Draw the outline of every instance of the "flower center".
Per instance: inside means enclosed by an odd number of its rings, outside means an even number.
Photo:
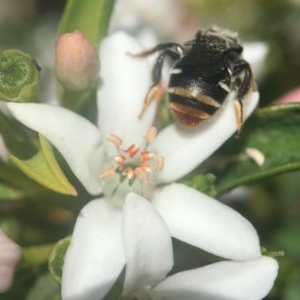
[[[151,127],[144,137],[144,143],[141,145],[134,144],[126,149],[121,148],[123,143],[122,139],[115,135],[108,135],[107,140],[114,144],[117,150],[117,155],[113,157],[106,168],[101,172],[100,176],[102,180],[103,190],[106,197],[111,200],[117,205],[122,205],[126,196],[129,192],[135,192],[149,200],[157,183],[157,174],[163,169],[164,161],[163,157],[148,151],[147,150],[148,145],[153,141],[157,132],[157,128]]]

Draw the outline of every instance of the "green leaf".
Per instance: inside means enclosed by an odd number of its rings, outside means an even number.
[[[18,191],[17,191],[11,187],[8,186],[0,183],[0,201],[3,200],[7,201],[8,200],[19,200],[22,196],[22,194]]]
[[[51,252],[54,246],[53,244],[45,244],[43,245],[34,246],[26,247],[22,248],[22,259],[20,263],[19,262],[19,267],[22,268],[37,266],[43,265],[47,263]]]
[[[31,289],[27,296],[25,300],[59,300],[61,299],[60,294],[60,285],[55,282],[49,272],[46,272],[46,273],[41,276],[40,276]]]
[[[36,152],[36,141],[27,133],[29,132],[24,131],[20,124],[17,120],[6,115],[0,110],[0,131],[1,135],[4,140],[5,144],[9,151],[18,154],[16,155],[21,155],[28,156]]]
[[[300,128],[300,104],[290,104],[286,105],[271,106],[262,109],[247,121],[244,127],[240,138],[234,138],[230,140],[222,147],[218,153],[221,153],[226,166],[217,177],[216,185],[218,194],[225,192],[237,186],[279,174],[294,171],[300,169],[300,140],[299,136]],[[247,154],[248,148],[253,149],[263,157],[263,162],[260,166],[252,157]]]
[[[49,261],[49,265],[48,266],[51,273],[54,279],[59,283],[61,283],[62,271],[64,260],[66,253],[67,250],[70,244],[71,238],[70,236],[59,241],[55,246],[52,251],[50,255]]]
[[[81,31],[97,48],[101,40],[106,35],[109,23],[110,17],[114,4],[114,0],[91,0],[87,1],[77,0],[68,0],[64,13],[62,17],[59,29],[59,35],[65,33],[72,32],[77,29]]]
[[[204,193],[212,197],[216,196],[216,192],[214,184],[216,178],[213,174],[207,173],[209,174],[201,175],[193,175],[183,178],[180,182],[195,189]]]
[[[276,230],[272,238],[274,246],[275,245],[281,249],[285,249],[284,250],[286,254],[290,259],[292,258],[297,259],[299,258],[300,248],[300,234],[299,236],[300,229],[300,225],[296,222],[289,220],[284,222],[282,226]]]
[[[3,184],[15,190],[16,191],[20,191],[20,197],[22,192],[22,197],[26,195],[31,195],[35,194],[39,189],[40,191],[40,186],[35,182],[31,180],[22,172],[14,166],[11,164],[6,163],[0,160],[0,179]]]
[[[282,299],[289,300],[298,300],[299,298],[300,292],[300,288],[299,284],[300,280],[300,270],[295,267],[290,274],[287,275],[288,279],[287,286],[284,290]]]
[[[55,158],[52,147],[48,141],[41,135],[39,135],[40,140],[41,150],[35,155],[30,159],[25,161],[21,160],[14,156],[10,156],[11,161],[29,177],[47,188],[59,193],[76,196],[77,194],[75,189],[67,179],[62,171]]]

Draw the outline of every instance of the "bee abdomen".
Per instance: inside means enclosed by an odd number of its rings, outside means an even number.
[[[208,95],[201,93],[196,94],[188,88],[172,88],[172,87],[168,89],[170,105],[176,119],[180,124],[186,127],[193,127],[201,125],[205,121],[211,118],[211,117],[221,106],[221,104]]]

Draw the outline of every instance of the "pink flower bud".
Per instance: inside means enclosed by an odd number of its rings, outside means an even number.
[[[57,41],[56,47],[55,70],[58,79],[68,90],[77,90],[81,91],[93,87],[97,81],[99,70],[99,59],[97,51],[91,42],[87,40],[85,36],[79,30],[75,30],[74,32],[61,35]]]
[[[0,293],[7,291],[10,287],[12,283],[13,279],[14,270],[21,257],[21,248],[9,238],[5,235],[3,231],[0,229]]]
[[[285,104],[289,103],[300,102],[300,87],[298,87],[294,89],[282,96],[273,103],[275,104]]]

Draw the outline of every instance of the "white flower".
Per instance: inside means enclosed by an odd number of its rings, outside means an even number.
[[[134,244],[124,245],[124,228],[122,223],[132,211],[123,209],[123,204],[136,197],[142,199],[147,197],[160,214],[172,236],[221,257],[237,261],[255,260],[261,257],[258,235],[252,225],[238,213],[215,200],[186,186],[171,182],[187,174],[221,145],[229,137],[237,130],[233,104],[233,94],[229,96],[221,113],[209,124],[191,131],[180,129],[175,125],[171,125],[159,132],[155,141],[151,143],[153,134],[144,138],[145,134],[151,126],[155,115],[155,104],[151,105],[141,120],[138,118],[145,95],[150,85],[150,74],[147,60],[139,60],[128,56],[126,52],[136,53],[142,51],[136,41],[123,33],[117,33],[105,40],[101,47],[101,67],[102,85],[98,92],[99,129],[84,118],[63,108],[42,104],[23,104],[11,103],[7,104],[15,117],[28,127],[41,133],[60,151],[74,173],[89,192],[94,195],[104,194],[86,205],[79,214],[74,230],[71,243],[65,259],[62,282],[62,291],[63,299],[102,299],[118,277],[126,262],[125,249],[135,248]],[[258,93],[254,92],[245,99],[244,115],[248,117],[258,103]],[[167,184],[154,190],[156,182]],[[164,238],[158,235],[155,243],[160,244]],[[165,166],[162,170],[161,156],[164,156]],[[130,236],[133,227],[125,228],[130,231],[125,234]],[[257,282],[265,291],[265,284]],[[274,269],[268,276],[274,278]],[[143,236],[148,240],[148,232]]]
[[[255,42],[251,42],[245,43],[243,45],[244,50],[243,51],[243,55],[245,58],[250,64],[255,77],[258,81],[262,78],[265,73],[266,69],[266,65],[265,65],[267,54],[268,56],[269,47],[267,43],[259,41]]]
[[[189,300],[202,299],[215,300],[262,299],[272,287],[277,274],[278,264],[273,258],[263,256],[254,260],[242,262],[224,261],[191,270],[185,271],[166,277],[173,265],[171,237],[164,221],[151,204],[139,196],[130,194],[124,206],[124,216],[123,220],[126,261],[126,269],[123,293],[123,299],[156,300]],[[159,236],[159,244],[157,241]]]

